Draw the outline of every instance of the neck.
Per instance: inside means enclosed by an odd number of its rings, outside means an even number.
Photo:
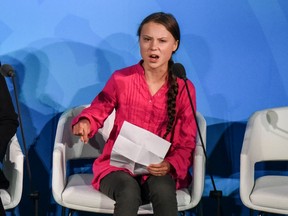
[[[167,67],[158,68],[154,68],[148,67],[144,64],[143,65],[145,73],[145,77],[147,82],[150,83],[157,83],[162,82],[162,83],[166,81],[168,76],[168,64]]]
[[[144,66],[145,72],[145,76],[146,82],[148,86],[150,92],[152,96],[164,85],[168,78],[168,72],[166,68],[166,70],[152,69],[145,69],[145,67]]]
[[[156,71],[158,72],[152,71],[145,71],[145,77],[147,82],[150,83],[157,83],[161,82],[162,83],[166,81],[168,74],[168,72],[166,71]]]

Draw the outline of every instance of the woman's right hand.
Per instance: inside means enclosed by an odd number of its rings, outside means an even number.
[[[72,133],[77,136],[80,136],[81,141],[85,143],[87,143],[89,141],[89,137],[88,136],[90,132],[90,121],[88,119],[84,118],[80,119],[72,128]]]

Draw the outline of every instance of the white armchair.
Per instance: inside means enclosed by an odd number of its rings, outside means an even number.
[[[24,156],[21,149],[17,138],[15,134],[8,145],[6,153],[3,162],[3,171],[10,184],[9,188],[7,189],[8,190],[0,189],[0,194],[3,205],[5,210],[12,209],[16,207],[19,203],[21,199],[22,195],[23,183],[23,172]]]
[[[106,120],[102,129],[100,129],[93,139],[90,139],[89,144],[84,144],[75,136],[71,132],[71,120],[82,111],[82,109],[88,105],[85,105],[70,109],[63,113],[60,118],[58,124],[56,134],[53,154],[52,187],[52,191],[55,201],[62,206],[62,215],[65,215],[65,209],[69,208],[69,215],[71,215],[74,210],[100,213],[113,214],[114,208],[114,201],[92,187],[91,182],[94,174],[75,174],[67,177],[66,163],[70,160],[89,158],[96,158],[100,154],[106,139],[107,139],[114,123],[114,113],[111,114]],[[193,180],[190,188],[182,189],[177,191],[178,210],[182,212],[194,208],[198,204],[201,199],[204,187],[205,171],[205,158],[199,138],[197,140],[197,145],[194,156],[193,171]],[[200,113],[197,113],[197,118],[205,147],[206,145],[206,121]],[[151,203],[140,207],[138,214],[152,214],[153,212]]]
[[[246,207],[250,208],[251,211],[256,210],[262,212],[267,212],[279,214],[288,214],[288,176],[282,175],[266,175],[256,178],[255,165],[257,162],[272,161],[288,161],[288,107],[280,107],[255,112],[250,118],[248,122],[242,147],[240,163],[240,196],[243,203]]]

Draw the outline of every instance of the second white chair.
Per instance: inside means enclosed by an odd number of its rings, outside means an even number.
[[[256,163],[267,161],[288,161],[288,107],[280,107],[278,108],[268,109],[255,112],[249,119],[246,130],[241,153],[240,166],[240,196],[243,204],[252,210],[256,210],[262,212],[267,212],[281,214],[288,214],[288,175],[264,175],[257,178],[255,167]]]

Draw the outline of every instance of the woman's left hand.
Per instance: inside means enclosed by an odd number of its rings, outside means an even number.
[[[171,166],[169,162],[164,160],[161,163],[157,164],[150,164],[147,168],[148,172],[152,175],[157,176],[163,176],[169,173],[171,168]]]

